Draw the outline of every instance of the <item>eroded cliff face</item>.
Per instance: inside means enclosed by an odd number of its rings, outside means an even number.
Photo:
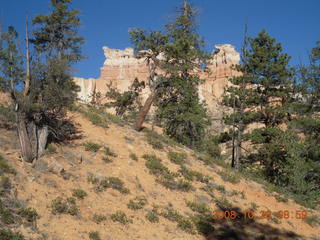
[[[148,68],[144,59],[137,59],[134,55],[134,51],[131,47],[124,50],[112,49],[107,47],[103,47],[104,54],[106,59],[100,70],[100,78],[96,79],[91,78],[86,80],[81,78],[74,78],[75,82],[82,88],[78,95],[82,102],[90,102],[93,92],[99,92],[103,95],[108,91],[107,84],[111,84],[121,91],[126,91],[135,79],[136,78],[147,83],[148,75]],[[235,49],[235,47],[229,44],[222,44],[220,45],[215,45],[216,50],[212,52],[213,58],[208,66],[209,72],[202,72],[197,73],[206,81],[199,87],[199,93],[200,99],[205,101],[210,112],[215,118],[220,118],[222,115],[222,109],[219,103],[222,99],[225,87],[228,85],[228,78],[238,75],[240,73],[232,69],[232,65],[240,63],[240,54]],[[148,86],[142,94],[143,101],[147,98],[149,91]]]

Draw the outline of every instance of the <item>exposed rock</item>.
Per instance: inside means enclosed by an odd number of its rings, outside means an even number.
[[[48,166],[49,171],[51,172],[59,175],[64,172],[64,168],[60,163],[53,159],[52,160]]]

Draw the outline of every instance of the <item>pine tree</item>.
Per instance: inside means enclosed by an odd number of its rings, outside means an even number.
[[[158,108],[157,112],[157,116],[163,123],[165,133],[179,142],[191,147],[198,147],[204,136],[206,128],[209,124],[206,109],[199,99],[198,86],[202,81],[195,71],[202,68],[203,64],[209,59],[209,55],[203,50],[204,42],[196,32],[195,11],[186,0],[183,6],[180,10],[179,14],[174,22],[166,26],[169,37],[169,43],[166,44],[164,54],[165,58],[165,62],[162,69],[165,71],[166,79],[162,84],[157,104]]]
[[[39,15],[35,17],[33,21],[35,26],[37,27],[33,33],[34,37],[31,41],[35,50],[32,63],[30,62],[29,51],[29,40],[28,29],[26,26],[27,60],[27,68],[25,73],[17,63],[11,70],[19,68],[19,74],[15,74],[16,78],[24,74],[23,80],[18,79],[23,87],[23,91],[17,91],[15,86],[11,84],[12,99],[15,105],[17,120],[17,126],[21,148],[22,156],[26,161],[31,162],[43,154],[49,135],[54,139],[64,140],[70,131],[74,130],[66,119],[66,107],[70,105],[76,98],[76,92],[78,88],[73,81],[71,77],[71,65],[82,58],[80,48],[84,38],[77,36],[77,28],[80,23],[78,16],[79,10],[69,10],[69,4],[71,4],[71,0],[51,0],[52,12],[48,15]],[[7,77],[1,83],[3,89],[8,85],[3,82],[12,83],[12,79],[4,70],[8,62],[6,58],[1,63],[3,75]],[[10,48],[9,40],[5,39],[8,45],[2,48],[1,52],[13,52]],[[16,56],[16,64],[20,56]],[[14,53],[8,56],[14,56]]]

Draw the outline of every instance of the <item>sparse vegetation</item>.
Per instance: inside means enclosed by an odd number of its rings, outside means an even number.
[[[118,222],[124,225],[125,225],[132,222],[126,215],[123,211],[117,210],[119,211],[117,211],[113,214],[111,216],[112,221],[114,222]]]
[[[95,188],[94,188],[96,192],[100,192],[110,188],[117,190],[121,193],[123,194],[127,194],[130,192],[128,188],[124,187],[124,184],[122,180],[116,177],[106,177],[100,180],[97,178],[93,176],[88,176],[88,181],[95,185]]]
[[[104,146],[104,151],[105,155],[113,157],[117,157],[117,154],[112,151],[108,146]]]
[[[129,209],[136,210],[142,209],[147,203],[147,201],[146,197],[142,196],[139,196],[134,199],[129,201],[129,203],[127,205]]]
[[[35,222],[39,217],[38,213],[37,212],[34,208],[20,208],[17,212],[17,214],[25,219],[29,222]]]
[[[87,195],[87,194],[84,190],[80,189],[73,189],[72,191],[72,195],[78,199],[84,199]]]
[[[102,157],[102,161],[106,163],[110,163],[114,161],[113,160],[107,156],[103,156],[105,157]]]
[[[94,222],[98,224],[102,222],[107,220],[107,217],[105,215],[99,214],[94,214],[93,218],[92,219]]]
[[[195,233],[193,224],[191,220],[185,217],[182,217],[182,218],[178,220],[177,227],[188,233],[193,234]]]
[[[226,170],[223,170],[225,171],[219,171],[218,173],[224,181],[227,181],[232,183],[235,184],[240,182],[240,177],[234,173],[229,170],[230,171]]]
[[[94,152],[98,152],[101,147],[101,145],[93,142],[88,141],[90,142],[88,142],[84,143],[85,150],[88,151]]]
[[[180,165],[184,164],[186,162],[187,154],[179,152],[177,152],[169,151],[167,155],[168,155],[169,160],[174,163]]]
[[[138,161],[138,158],[136,154],[134,153],[130,153],[130,156],[129,154],[130,159],[135,160],[133,161]]]
[[[230,203],[226,197],[222,197],[220,198],[215,200],[215,202],[218,207],[222,209],[228,209],[232,208],[232,203]]]
[[[159,222],[159,218],[156,212],[155,211],[151,211],[146,214],[146,219],[152,223],[157,223]]]
[[[75,199],[71,197],[71,198],[64,199],[60,197],[58,197],[52,201],[51,206],[52,214],[56,215],[57,214],[69,214],[73,216],[77,215],[78,213],[78,209],[76,205],[76,201]]]
[[[93,231],[89,233],[89,239],[92,240],[101,240],[99,232],[95,231]]]
[[[23,235],[21,233],[17,233],[13,232],[10,230],[0,229],[0,239],[3,240],[23,240],[25,239]]]
[[[307,217],[303,220],[312,227],[315,227],[320,226],[320,216],[312,215]]]
[[[188,201],[187,200],[187,205],[192,211],[197,212],[201,214],[209,214],[210,216],[211,212],[211,211],[209,207],[204,204],[196,202]]]
[[[16,174],[16,173],[15,169],[14,169],[8,165],[4,158],[2,158],[4,157],[0,155],[0,175],[4,173]]]
[[[146,139],[149,144],[155,149],[159,149],[160,150],[164,148],[164,146],[161,140],[161,137],[158,136],[161,136],[151,131],[147,131],[146,134]]]
[[[285,202],[283,203],[288,202],[288,197],[283,195],[279,195],[279,194],[275,196],[276,200],[279,202]]]
[[[207,183],[208,182],[210,178],[207,176],[206,176],[199,172],[192,170],[191,170],[184,166],[181,166],[180,170],[179,171],[184,178],[189,181],[193,181],[195,180],[203,183]]]
[[[163,209],[162,210],[160,214],[160,215],[169,220],[174,222],[178,222],[183,216],[177,211],[172,208],[173,207],[168,206]]]
[[[252,202],[250,204],[252,210],[256,211],[258,209],[258,205],[256,203]]]
[[[47,151],[49,154],[53,154],[57,152],[57,149],[54,144],[51,143],[47,145]]]

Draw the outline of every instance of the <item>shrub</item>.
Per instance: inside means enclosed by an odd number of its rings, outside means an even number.
[[[104,157],[102,157],[102,161],[106,163],[111,163],[113,160],[106,156]]]
[[[276,195],[275,197],[278,202],[288,202],[288,198],[286,196],[280,195]]]
[[[251,209],[255,211],[258,209],[258,205],[256,203],[252,202],[249,204],[251,205]]]
[[[156,212],[155,211],[151,211],[146,214],[146,219],[150,221],[151,223],[155,223],[159,222],[159,218]]]
[[[117,211],[113,214],[111,216],[112,221],[114,222],[118,222],[124,225],[131,222],[132,221],[128,219],[125,213],[119,210]]]
[[[179,171],[183,177],[187,180],[191,181],[195,180],[203,183],[207,183],[209,181],[209,177],[207,176],[205,176],[201,173],[193,170],[189,170],[187,167],[183,166],[182,165]]]
[[[56,153],[57,152],[57,148],[52,144],[48,144],[47,147],[47,152],[50,154]]]
[[[320,217],[315,215],[311,216],[309,216],[304,219],[304,221],[312,227],[315,227],[320,225]]]
[[[178,222],[177,227],[188,233],[193,234],[194,234],[194,228],[192,222],[187,218],[184,217],[178,220]]]
[[[17,174],[16,173],[15,169],[14,169],[8,165],[6,161],[4,160],[3,156],[0,155],[0,176],[3,173]]]
[[[0,229],[0,239],[3,240],[23,240],[25,239],[23,235],[19,233],[12,232],[11,230]]]
[[[197,215],[195,216],[191,216],[191,220],[194,224],[198,232],[198,233],[202,234],[206,236],[212,232],[214,231],[214,229],[212,225],[212,220],[211,216]]]
[[[169,160],[174,163],[180,165],[184,164],[186,162],[187,154],[185,153],[181,153],[177,152],[169,151],[167,155],[168,155]]]
[[[169,220],[174,222],[178,222],[179,220],[183,218],[183,217],[179,212],[175,210],[171,207],[168,207],[164,208],[162,212],[161,211],[160,215]]]
[[[89,235],[90,240],[101,240],[99,232],[95,231],[94,232],[90,232]]]
[[[112,151],[109,147],[105,146],[104,147],[104,151],[105,155],[113,157],[117,157],[117,154]]]
[[[74,216],[78,214],[78,209],[76,205],[76,201],[74,198],[70,198],[64,199],[60,197],[54,199],[51,204],[52,212],[54,215],[59,214],[63,214],[61,213],[68,214]]]
[[[134,153],[130,153],[129,157],[133,160],[136,161],[138,161],[138,158],[136,154]]]
[[[153,134],[153,132],[149,131],[151,132],[147,132],[146,137],[147,142],[155,149],[160,149],[160,150],[164,148],[162,141],[157,137],[158,135]]]
[[[14,129],[16,121],[15,118],[15,113],[11,107],[4,106],[0,104],[0,128],[4,128],[9,130]]]
[[[90,181],[97,186],[95,186],[95,191],[98,192],[100,192],[108,188],[111,188],[119,191],[120,193],[127,194],[130,192],[129,189],[125,188],[123,183],[122,180],[116,177],[111,177],[105,178],[100,181],[99,180],[99,179],[93,177],[93,178],[91,177]]]
[[[108,218],[104,215],[100,214],[94,214],[93,218],[92,219],[94,222],[98,224],[106,220]]]
[[[84,190],[80,189],[73,189],[73,196],[79,199],[84,199],[87,195],[87,194]]]
[[[101,147],[101,145],[96,143],[91,142],[88,142],[84,143],[85,150],[88,151],[94,152],[98,152]]]
[[[219,171],[218,173],[224,181],[227,181],[232,183],[235,184],[240,182],[240,177],[236,175],[230,171]]]
[[[108,125],[107,119],[101,114],[97,113],[97,109],[91,108],[86,109],[88,110],[81,109],[80,112],[93,124],[97,126],[104,127],[102,128],[106,128],[110,127]]]
[[[154,155],[143,155],[143,159],[144,158],[147,160],[145,164],[146,166],[150,171],[150,173],[157,176],[166,174],[170,173],[169,169],[161,163],[161,159],[160,159]]]
[[[206,214],[210,215],[211,211],[210,208],[208,208],[205,204],[189,201],[187,201],[187,205],[192,211],[197,212],[201,214]]]
[[[216,199],[215,202],[216,204],[219,208],[224,209],[230,209],[232,207],[232,203],[229,202],[227,198],[223,197],[219,199]]]
[[[138,197],[137,196],[134,200],[130,200],[128,204],[127,205],[129,209],[136,210],[142,209],[147,203],[147,201],[146,197],[142,196]]]
[[[35,222],[39,216],[36,210],[32,208],[20,208],[17,212],[18,215],[24,218],[29,222]]]
[[[11,224],[15,223],[15,218],[13,214],[13,211],[11,209],[5,208],[4,208],[1,203],[0,213],[1,219],[1,221],[5,224]]]

